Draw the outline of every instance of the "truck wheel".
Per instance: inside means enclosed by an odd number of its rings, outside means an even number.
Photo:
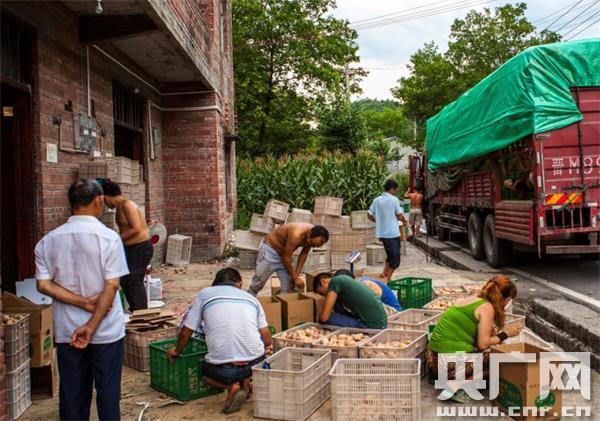
[[[483,224],[482,219],[479,213],[474,211],[469,215],[467,229],[469,247],[473,258],[477,260],[483,260],[486,256],[484,248],[483,233]]]
[[[495,218],[493,214],[489,214],[485,219],[483,233],[483,240],[486,258],[489,265],[494,268],[505,266],[510,259],[511,251],[512,251],[511,242],[506,240],[497,238],[495,232]]]

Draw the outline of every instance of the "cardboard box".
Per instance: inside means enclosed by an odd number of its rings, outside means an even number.
[[[546,421],[559,420],[562,409],[562,390],[551,390],[547,398],[542,401],[539,399],[540,393],[540,353],[545,350],[529,344],[520,342],[520,343],[505,344],[492,347],[491,353],[506,353],[515,352],[536,354],[536,363],[519,362],[509,363],[500,363],[499,368],[499,396],[494,400],[494,404],[501,408],[506,413],[509,407],[546,408],[545,416],[535,416],[530,412],[519,410],[518,414],[526,414],[526,416],[512,417],[522,421]]]
[[[289,293],[287,294],[278,294],[275,298],[281,302],[282,308],[282,322],[284,331],[303,323],[312,322],[314,319],[314,300],[308,297],[303,296],[301,293]]]
[[[30,346],[31,367],[41,367],[46,366],[51,363],[53,355],[53,317],[51,305],[41,305],[35,304],[24,298],[18,297],[8,292],[4,292],[2,298],[2,303],[3,311],[8,314],[13,313],[26,313],[30,315],[29,322]]]
[[[314,306],[313,305],[314,311],[314,322],[318,322],[318,318],[325,303],[325,297],[320,295],[320,294],[313,292],[305,292],[307,293],[302,293],[302,296],[309,298],[314,301],[313,302]]]
[[[40,367],[31,367],[31,394],[32,400],[40,400],[52,398],[57,396],[58,390],[57,383],[58,377],[56,360],[54,356],[56,352],[52,351],[52,358],[50,364]]]
[[[261,304],[266,316],[267,321],[269,325],[269,329],[272,335],[278,333],[282,331],[282,307],[281,302],[274,298],[269,296],[261,296],[256,298]]]
[[[281,291],[281,287],[279,278],[276,276],[272,276],[270,281],[271,285],[271,296],[275,296],[276,295]]]

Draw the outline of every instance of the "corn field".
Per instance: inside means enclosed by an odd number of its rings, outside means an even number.
[[[349,214],[352,210],[366,210],[371,202],[382,190],[384,181],[389,177],[382,158],[365,151],[355,156],[343,154],[324,154],[317,156],[291,156],[258,158],[253,160],[237,160],[237,191],[238,203],[236,227],[240,229],[248,229],[251,213],[262,213],[268,200],[272,198],[289,203],[292,207],[313,210],[315,196],[331,196],[344,198],[343,214]],[[407,177],[403,175],[396,177],[402,194],[407,184]]]

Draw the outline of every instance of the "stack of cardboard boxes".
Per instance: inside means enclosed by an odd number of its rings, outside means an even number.
[[[32,399],[41,399],[50,397],[54,397],[57,391],[57,374],[53,338],[53,330],[52,309],[50,305],[43,305],[35,304],[25,298],[19,297],[4,291],[2,298],[3,311],[6,313],[20,313],[29,315],[29,352],[31,360],[31,389]]]

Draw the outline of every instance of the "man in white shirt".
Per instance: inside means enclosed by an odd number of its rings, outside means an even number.
[[[60,378],[59,405],[60,419],[65,420],[86,420],[90,418],[90,407],[94,385],[97,393],[96,401],[99,420],[120,420],[120,385],[123,355],[124,315],[118,294],[120,277],[128,273],[122,242],[118,234],[104,226],[98,219],[102,215],[103,193],[101,186],[93,179],[81,178],[70,186],[68,195],[72,210],[72,215],[67,222],[49,233],[40,240],[35,248],[37,285],[40,292],[53,298],[53,313],[58,365]]]
[[[209,386],[227,389],[228,393],[223,412],[228,413],[239,411],[251,392],[250,381],[253,366],[264,359],[265,346],[271,346],[271,338],[264,310],[256,298],[247,292],[241,290],[242,280],[238,270],[231,268],[225,268],[218,271],[211,287],[202,290],[184,318],[183,325],[177,341],[177,347],[168,352],[169,358],[175,358],[180,355],[194,332],[204,332],[208,351],[202,369],[204,380]]]

